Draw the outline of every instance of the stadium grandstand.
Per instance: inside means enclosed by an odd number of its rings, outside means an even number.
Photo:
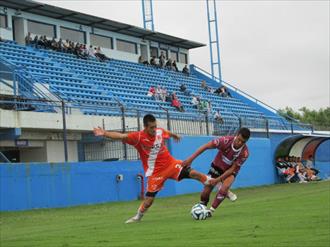
[[[83,183],[80,175],[86,168],[88,175],[103,172],[111,175],[110,187],[118,188],[117,175],[122,173],[127,186],[135,186],[130,193],[116,192],[110,196],[101,191],[96,195],[91,191],[70,201],[55,199],[51,202],[34,200],[19,204],[10,199],[1,204],[1,210],[12,210],[47,207],[54,207],[111,201],[136,199],[140,192],[136,177],[141,171],[136,150],[121,142],[95,137],[92,132],[93,127],[101,126],[107,130],[115,130],[125,132],[143,129],[142,118],[147,112],[157,116],[159,126],[185,136],[182,144],[168,143],[171,152],[182,160],[193,152],[201,141],[220,135],[233,135],[241,126],[250,128],[252,135],[251,145],[255,150],[249,162],[262,172],[259,177],[252,179],[246,170],[236,187],[277,183],[279,181],[276,173],[275,159],[287,155],[305,157],[320,155],[319,168],[324,178],[330,176],[328,155],[329,135],[314,130],[312,126],[278,114],[277,110],[226,82],[216,80],[206,71],[190,63],[189,50],[205,46],[205,44],[115,21],[32,1],[0,0],[0,73],[0,162],[9,163],[1,169],[3,176],[7,176],[16,163],[30,165],[36,176],[44,172],[49,176],[56,174],[60,176],[77,176],[77,180],[72,179],[70,183]],[[188,183],[183,185],[174,185],[161,195],[170,195],[198,191],[199,186]],[[181,103],[179,108],[173,104],[173,93]],[[157,96],[148,94],[151,87],[157,95],[158,89],[164,90]],[[95,177],[92,184],[102,187],[102,178],[97,182]],[[163,63],[161,55],[165,61],[176,61],[176,65]],[[47,192],[33,188],[36,194]],[[193,98],[198,98],[198,104],[193,103]],[[197,169],[206,170],[202,166],[196,165]],[[58,164],[58,168],[53,168],[54,162]],[[24,188],[11,187],[20,191]],[[7,192],[0,190],[4,197]],[[186,89],[180,91],[182,84]],[[42,168],[38,168],[38,164],[43,164]]]

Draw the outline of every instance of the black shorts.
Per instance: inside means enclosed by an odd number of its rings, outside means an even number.
[[[219,167],[215,167],[213,163],[212,162],[211,167],[208,173],[209,176],[210,174],[211,178],[216,178],[222,175],[225,171],[224,171],[220,168]],[[236,171],[233,175],[235,176],[233,177],[236,177],[237,173]]]

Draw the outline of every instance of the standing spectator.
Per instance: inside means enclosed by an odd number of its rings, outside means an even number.
[[[185,75],[189,76],[189,70],[186,64],[182,71],[182,73],[187,74]]]
[[[37,48],[45,48],[45,44],[42,36],[40,36],[37,42],[38,46]]]
[[[32,43],[32,39],[31,34],[29,31],[25,38],[25,45],[30,45]]]
[[[94,58],[96,58],[95,54],[95,50],[94,50],[92,45],[90,45],[90,46],[87,52],[88,52],[88,56]]]
[[[57,51],[58,49],[58,43],[55,38],[54,36],[53,39],[51,41],[50,45],[51,49]]]
[[[159,66],[160,68],[164,68],[165,64],[166,58],[163,51],[161,51],[161,53],[159,57]]]
[[[165,68],[171,70],[172,66],[172,60],[170,59],[169,58],[165,65]]]
[[[175,60],[174,60],[171,67],[172,69],[173,70],[178,72],[179,71]]]
[[[187,88],[185,84],[183,82],[180,86],[180,91],[184,93],[184,95],[189,96],[191,95],[189,94],[191,94],[189,90],[187,90]]]
[[[162,92],[160,86],[158,85],[156,89],[155,96],[155,100],[158,100],[156,101],[161,100],[161,96]]]
[[[58,42],[57,43],[57,51],[63,52],[64,50],[62,39],[60,38]]]

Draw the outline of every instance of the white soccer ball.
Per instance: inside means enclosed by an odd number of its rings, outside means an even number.
[[[191,210],[191,214],[193,219],[198,220],[204,220],[206,219],[208,214],[208,210],[206,206],[202,204],[198,203],[199,204],[194,205]]]

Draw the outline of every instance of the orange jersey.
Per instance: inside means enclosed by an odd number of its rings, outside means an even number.
[[[124,142],[135,147],[139,153],[143,166],[145,173],[147,177],[151,176],[151,175],[159,173],[163,171],[171,164],[175,163],[176,161],[171,155],[168,150],[165,144],[165,140],[170,138],[169,132],[161,128],[156,128],[156,136],[151,136],[143,131],[133,132],[129,133],[128,136]]]

